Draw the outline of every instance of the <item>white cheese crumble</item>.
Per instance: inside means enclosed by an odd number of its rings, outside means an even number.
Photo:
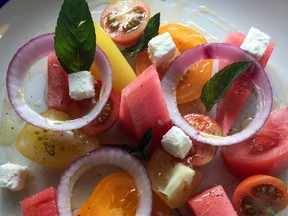
[[[192,146],[192,142],[188,136],[179,128],[175,126],[173,126],[163,137],[161,141],[161,143],[165,151],[174,156],[182,159],[188,154]]]
[[[258,29],[253,27],[251,27],[246,36],[243,42],[240,47],[241,48],[246,51],[247,51],[253,55],[258,59],[260,59],[264,54],[271,40],[271,37]]]
[[[95,94],[94,86],[95,82],[93,75],[88,71],[79,71],[81,72],[72,73],[68,75],[69,89],[69,94],[72,99],[77,100],[82,100],[84,99],[93,97]]]
[[[166,62],[174,57],[176,52],[176,46],[172,39],[171,35],[167,32],[166,33],[160,34],[153,38],[148,42],[148,46],[147,50],[149,55],[149,58],[154,65],[157,66],[161,65],[162,63]]]
[[[14,164],[9,162],[5,164],[2,164],[0,167],[0,187],[11,190],[12,191],[18,191],[22,189],[24,187],[29,170],[27,166],[21,166],[23,165]]]

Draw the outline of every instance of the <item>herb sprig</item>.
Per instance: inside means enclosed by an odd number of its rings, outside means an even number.
[[[60,63],[68,73],[73,73],[85,70],[89,70],[94,58],[96,46],[96,36],[93,22],[92,18],[87,2],[84,0],[64,0],[57,21],[57,25],[55,31],[54,44],[54,48],[57,56]]]
[[[160,24],[160,13],[158,13],[151,17],[146,26],[143,33],[137,43],[132,45],[133,46],[128,47],[122,51],[122,54],[127,57],[132,57],[136,55],[138,53],[144,50],[148,47],[148,42],[154,37],[158,35],[159,28]]]
[[[202,90],[201,95],[201,100],[202,102],[205,106],[208,111],[212,109],[213,106],[223,98],[230,87],[237,78],[246,70],[252,65],[252,62],[248,61],[241,61],[239,62],[235,62],[225,67],[213,76],[210,80],[206,82]]]

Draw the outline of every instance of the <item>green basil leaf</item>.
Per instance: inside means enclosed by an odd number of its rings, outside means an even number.
[[[154,37],[158,35],[159,28],[160,24],[160,13],[158,13],[151,17],[146,26],[143,33],[137,43],[133,44],[132,46],[128,47],[122,51],[122,54],[127,57],[132,57],[136,55],[138,53],[144,50],[148,47],[148,42]]]
[[[210,80],[206,82],[202,90],[201,95],[201,99],[202,103],[206,106],[206,108],[208,111],[218,102],[223,98],[230,87],[237,78],[240,75],[252,65],[252,62],[248,61],[243,61],[239,62],[236,62],[229,65],[225,67],[213,76]]]
[[[57,25],[55,31],[54,44],[54,48],[57,56],[60,63],[65,69],[68,73],[72,73],[85,70],[89,70],[91,66],[94,59],[95,52],[96,46],[96,36],[95,32],[94,25],[92,18],[88,5],[85,0],[64,0],[57,21]]]
[[[116,147],[121,149],[140,159],[145,160],[149,160],[151,156],[151,150],[150,152],[151,145],[151,141],[153,137],[153,129],[151,128],[149,128],[144,134],[139,142],[139,144],[138,145],[128,144],[101,144],[104,146],[112,147]]]

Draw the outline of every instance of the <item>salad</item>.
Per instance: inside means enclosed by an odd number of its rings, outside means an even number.
[[[43,34],[32,39],[16,52],[8,68],[6,85],[10,104],[25,124],[7,148],[12,147],[23,160],[33,161],[35,170],[46,170],[54,176],[47,183],[43,182],[42,189],[32,192],[33,175],[26,182],[22,199],[18,201],[25,216],[31,214],[31,206],[37,207],[36,212],[43,214],[48,207],[52,211],[47,214],[71,215],[72,210],[73,214],[86,215],[91,211],[98,215],[103,214],[120,215],[124,214],[139,215],[155,215],[160,212],[165,215],[190,214],[200,215],[209,208],[203,206],[207,199],[218,204],[212,205],[210,211],[230,214],[256,215],[268,211],[267,215],[276,213],[285,209],[287,204],[287,185],[277,177],[287,165],[287,151],[285,145],[285,131],[287,107],[280,103],[271,110],[273,93],[269,79],[264,69],[276,44],[272,41],[267,42],[265,51],[258,57],[239,48],[247,35],[233,31],[225,35],[225,43],[209,43],[207,35],[196,27],[192,28],[184,24],[161,21],[161,12],[153,13],[149,4],[139,1],[117,2],[107,6],[101,14],[100,22],[95,22],[86,11],[90,8],[82,1],[77,1],[77,8],[81,8],[82,13],[79,17],[71,15],[75,6],[69,1],[65,1],[59,14],[55,33]],[[48,56],[48,75],[43,77],[48,83],[47,89],[43,89],[49,109],[40,114],[31,110],[31,105],[25,91],[25,81],[28,70],[40,56]],[[76,84],[76,97],[71,99],[72,92],[68,95],[68,81],[71,74],[77,74],[84,70],[88,72],[97,82],[92,81],[94,93],[83,100],[82,94]],[[165,34],[170,36],[175,47],[168,50],[174,54],[168,58],[153,53],[164,39],[159,39],[155,43],[150,40]],[[218,180],[211,179],[211,170],[220,166],[228,170],[226,174],[232,183],[222,188]],[[244,113],[240,122],[244,129],[235,127],[234,122],[247,98],[251,99],[249,106],[242,108],[253,112]],[[113,198],[119,195],[121,202],[109,206],[109,192]],[[78,24],[76,33],[65,21],[74,21]],[[82,54],[70,52],[72,47],[81,47]],[[41,206],[36,203],[45,198],[47,205]],[[255,204],[249,197],[260,199],[260,205]],[[200,60],[204,60],[197,64],[186,73],[186,69]],[[242,92],[238,100],[236,94],[239,87]],[[107,169],[106,165],[112,165],[117,168],[111,173],[111,166]],[[122,17],[128,17],[128,22],[123,24]],[[208,13],[207,8],[201,7],[202,12]],[[91,196],[82,191],[93,191]],[[85,21],[76,19],[85,15]],[[193,35],[193,40],[184,38]],[[104,190],[109,183],[111,189]],[[216,196],[206,196],[215,192]],[[215,197],[223,198],[216,202]],[[122,11],[127,5],[128,11]],[[66,38],[72,38],[67,44]],[[218,63],[210,59],[219,59]],[[229,105],[231,110],[224,110]],[[47,179],[44,175],[41,182]],[[170,41],[165,47],[172,45]],[[33,83],[33,75],[29,75]],[[188,151],[183,149],[189,145]],[[65,35],[69,30],[71,35]]]

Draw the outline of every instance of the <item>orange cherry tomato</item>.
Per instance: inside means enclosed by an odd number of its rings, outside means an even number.
[[[181,161],[188,166],[199,166],[204,165],[210,162],[214,157],[216,153],[218,148],[214,146],[207,144],[202,143],[195,140],[193,140],[193,146],[187,156],[183,159]],[[210,117],[203,114],[198,114],[192,113],[194,114],[188,114],[183,117],[188,121],[190,125],[199,130],[206,133],[220,136],[222,135],[222,131],[220,126],[211,118]]]
[[[79,216],[90,216],[94,215],[101,216],[113,216],[117,215],[134,216],[136,213],[138,202],[139,197],[134,180],[127,172],[122,171],[120,172],[113,173],[103,178],[97,185],[94,190],[92,194],[89,198],[78,211],[76,215]]]
[[[121,0],[117,0],[107,6],[103,12],[100,19],[100,24],[107,34],[108,33],[112,40],[116,43],[127,45],[136,42],[139,38],[143,32],[150,18],[150,9],[147,3],[141,0],[127,0],[123,1]]]
[[[288,196],[287,185],[282,181],[278,178],[266,175],[254,175],[243,180],[237,187],[233,195],[232,203],[239,216],[253,216],[258,215],[265,216],[274,215],[278,212],[282,211],[287,207],[288,203]]]
[[[178,104],[182,104],[191,101],[200,97],[203,86],[212,76],[213,60],[206,60],[198,63],[191,67],[183,77],[179,81],[176,90],[176,96]],[[159,30],[159,34],[162,34],[166,32],[169,32],[177,48],[176,57],[186,50],[198,45],[207,43],[206,39],[199,33],[191,28],[178,24],[171,23],[160,26]],[[148,67],[152,64],[148,56],[147,51],[143,51],[136,57],[136,61],[135,66],[136,74],[140,74]],[[172,61],[170,61],[157,68],[160,78],[162,77]]]

